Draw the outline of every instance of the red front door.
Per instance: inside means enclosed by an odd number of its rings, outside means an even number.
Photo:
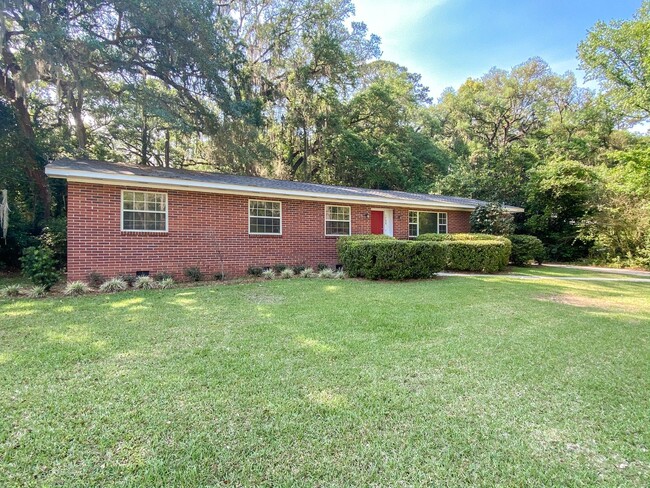
[[[376,211],[372,210],[371,213],[371,234],[384,234],[384,211]]]

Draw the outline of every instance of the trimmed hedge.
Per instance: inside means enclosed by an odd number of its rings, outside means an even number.
[[[337,240],[337,250],[339,245],[350,242],[357,241],[378,241],[395,240],[394,237],[382,234],[354,234],[347,236],[340,236]]]
[[[445,266],[446,270],[484,272],[489,273],[503,270],[508,264],[512,247],[510,240],[504,237],[485,234],[424,234],[416,238],[421,241],[440,242],[447,246],[447,261]]]
[[[436,273],[442,270],[447,260],[447,248],[444,243],[419,241],[406,241],[389,238],[377,238],[369,240],[345,238],[336,243],[340,259],[345,270],[350,277],[360,277],[370,279],[380,279],[397,280],[421,278],[429,278]]]
[[[510,259],[513,264],[521,266],[528,264],[532,259],[538,263],[541,264],[544,258],[545,250],[542,242],[537,237],[529,235],[512,235],[508,237],[512,243],[512,250]]]

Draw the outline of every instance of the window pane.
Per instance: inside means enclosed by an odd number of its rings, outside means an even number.
[[[413,211],[409,211],[409,223],[412,224],[417,224],[418,214],[418,212]]]
[[[417,230],[418,232],[417,224],[409,224],[409,236],[412,237],[417,237],[418,233]]]
[[[350,207],[330,206],[326,206],[326,220],[349,221],[350,219]]]
[[[341,221],[326,221],[326,234],[331,235],[350,235],[350,223]]]
[[[250,217],[250,233],[267,233],[280,234],[280,218],[260,217]]]
[[[141,192],[125,191],[122,198],[123,202],[123,230],[149,231],[166,231],[166,206],[167,195],[150,192]]]
[[[419,235],[430,233],[438,233],[438,214],[429,212],[419,212]]]

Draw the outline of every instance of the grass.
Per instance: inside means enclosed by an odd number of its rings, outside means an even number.
[[[40,300],[0,300],[0,486],[199,486],[230,485],[293,486],[503,485],[514,486],[647,486],[650,475],[650,285],[644,283],[525,281],[499,276],[391,283],[347,280],[276,280],[250,284],[147,291]]]

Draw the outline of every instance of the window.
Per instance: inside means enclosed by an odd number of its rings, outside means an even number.
[[[122,193],[122,231],[167,232],[167,194],[161,193],[123,190]]]
[[[249,200],[249,234],[270,234],[281,235],[281,202],[254,200]]]
[[[328,236],[350,235],[351,227],[351,207],[347,206],[331,206],[325,205],[325,234]]]
[[[425,212],[409,211],[409,237],[416,237],[421,234],[432,233],[447,233],[447,213],[441,212]]]

